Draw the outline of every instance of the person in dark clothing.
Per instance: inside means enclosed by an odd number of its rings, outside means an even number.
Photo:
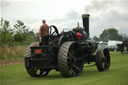
[[[41,45],[48,45],[49,41],[49,26],[47,25],[45,20],[42,20],[42,25],[41,25],[39,30],[40,40]]]

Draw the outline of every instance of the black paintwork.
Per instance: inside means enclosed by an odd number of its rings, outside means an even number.
[[[58,62],[57,64],[58,60],[57,58],[58,56],[58,51],[61,45],[65,42],[70,41],[74,41],[80,44],[80,45],[82,49],[82,54],[84,58],[83,58],[86,64],[87,63],[94,62],[95,60],[95,56],[92,54],[96,51],[97,47],[97,43],[93,40],[89,38],[89,15],[84,15],[82,16],[83,18],[83,24],[84,28],[74,28],[73,30],[66,32],[64,32],[64,31],[59,34],[57,27],[53,25],[51,26],[50,27],[50,31],[52,28],[52,30],[54,29],[56,33],[55,35],[51,33],[51,30],[50,33],[51,35],[49,37],[50,41],[49,39],[49,44],[48,46],[32,47],[31,48],[31,57],[25,59],[25,63],[26,67],[34,68],[49,69],[54,69],[58,70],[59,69],[58,66]],[[42,54],[35,54],[34,51],[36,49],[41,49],[43,50]],[[78,32],[83,35],[82,36],[81,38],[80,36],[79,40],[76,35]]]

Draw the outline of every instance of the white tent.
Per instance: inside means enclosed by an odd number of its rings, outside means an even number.
[[[115,50],[117,50],[118,46],[117,48],[117,44],[122,44],[122,41],[118,41],[110,40],[108,42],[108,47],[107,45],[108,49]]]

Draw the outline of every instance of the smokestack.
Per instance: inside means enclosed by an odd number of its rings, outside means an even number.
[[[89,14],[83,14],[82,17],[84,30],[87,32],[87,33],[89,37]]]

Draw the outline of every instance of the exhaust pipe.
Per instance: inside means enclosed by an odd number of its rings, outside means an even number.
[[[85,31],[88,35],[89,38],[89,14],[83,14],[82,17],[83,23],[83,27]]]

